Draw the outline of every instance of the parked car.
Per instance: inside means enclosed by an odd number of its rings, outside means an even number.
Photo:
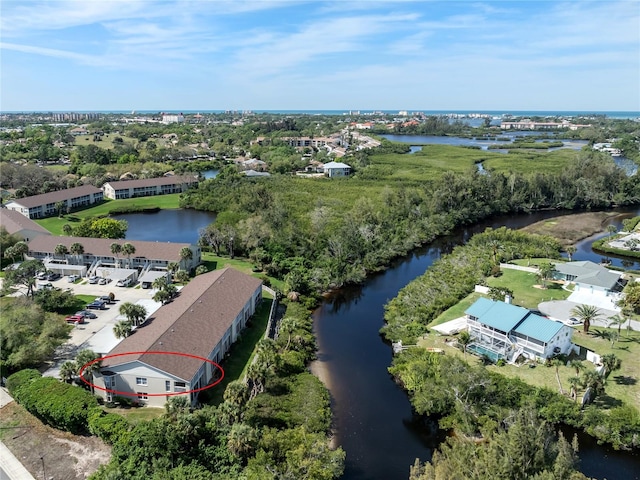
[[[95,276],[93,276],[89,278],[88,281],[89,284],[97,284],[99,280],[99,277]]]
[[[80,278],[79,275],[77,275],[73,274],[75,275],[70,275],[67,277],[67,281],[70,283],[73,283]]]
[[[77,315],[70,315],[65,318],[66,323],[76,323],[81,324],[85,323],[85,319],[83,316]]]
[[[98,282],[99,285],[104,285],[108,284],[110,280],[106,278],[100,278]]]
[[[49,283],[40,282],[37,286],[37,290],[43,290],[54,289],[54,288],[53,284]]]
[[[110,304],[114,303],[111,299],[111,297],[107,295],[102,295],[104,296],[96,297],[95,301],[102,301],[108,304]]]
[[[82,310],[77,312],[76,311],[75,315],[81,316],[85,318],[86,319],[93,319],[97,318],[97,315],[94,313],[87,310]]]
[[[41,272],[37,274],[36,277],[39,280],[45,280],[47,277],[47,272]]]
[[[100,300],[96,300],[86,305],[86,309],[100,309],[98,310],[106,309],[106,302]]]
[[[581,321],[574,317],[572,317],[568,319],[568,323],[571,325],[578,325],[582,323]]]
[[[131,279],[125,279],[123,280],[119,280],[116,284],[116,286],[121,287],[126,287],[130,286],[131,282]]]
[[[58,273],[50,272],[47,275],[46,280],[50,281],[54,281],[59,279],[62,276]]]

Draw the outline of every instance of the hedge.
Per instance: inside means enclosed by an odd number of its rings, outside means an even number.
[[[77,434],[84,434],[89,432],[88,425],[88,417],[90,410],[98,405],[97,399],[83,388],[61,382],[54,377],[42,377],[36,370],[23,370],[10,376],[7,381],[7,386],[14,399],[32,414],[50,426]]]
[[[89,412],[88,419],[88,429],[91,434],[96,435],[109,444],[112,445],[130,429],[130,424],[125,418],[118,414],[105,412],[102,408],[96,407]]]

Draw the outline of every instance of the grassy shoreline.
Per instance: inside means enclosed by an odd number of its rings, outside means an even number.
[[[59,236],[64,235],[62,226],[68,223],[74,224],[86,218],[102,216],[109,216],[112,210],[119,210],[147,208],[172,209],[179,209],[180,194],[170,194],[168,195],[152,196],[118,200],[113,200],[107,199],[99,205],[72,213],[61,217],[51,217],[35,220],[38,224],[52,233]]]

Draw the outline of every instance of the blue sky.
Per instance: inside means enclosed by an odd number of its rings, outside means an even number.
[[[392,1],[196,0],[1,0],[0,109],[4,111],[143,110],[251,110],[302,109],[461,110],[577,110],[591,111],[640,110],[640,0],[506,1]]]

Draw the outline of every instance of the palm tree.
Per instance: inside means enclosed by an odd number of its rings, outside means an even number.
[[[179,263],[177,262],[169,262],[167,265],[167,270],[173,274],[174,273],[179,270]]]
[[[291,343],[292,334],[301,326],[297,318],[289,316],[282,319],[280,325],[279,329],[279,333],[287,334],[288,338],[287,339],[287,343],[284,349],[287,352]]]
[[[558,358],[551,360],[551,364],[555,367],[555,373],[557,381],[559,386],[559,390],[561,395],[564,395],[564,391],[562,386],[561,381],[559,374],[559,368],[564,365],[564,362]]]
[[[59,375],[61,379],[67,383],[71,383],[73,379],[76,375],[78,371],[76,367],[76,363],[72,361],[66,361],[61,365]]]
[[[614,225],[608,225],[606,229],[608,231],[610,235],[611,236],[618,231],[617,227]]]
[[[248,396],[247,384],[240,380],[235,380],[228,383],[223,395],[224,401],[233,405],[240,407],[246,403]]]
[[[472,342],[473,338],[470,333],[466,330],[465,330],[461,332],[460,333],[457,340],[458,344],[462,347],[464,356],[466,360],[466,352],[468,345]]]
[[[78,375],[82,369],[82,375],[90,384],[91,392],[94,393],[93,377],[94,373],[100,370],[101,366],[101,361],[95,362],[96,359],[101,358],[98,354],[88,349],[86,349],[79,352],[76,356],[75,364]]]
[[[591,389],[594,395],[590,397],[591,401],[597,396],[604,393],[605,388],[604,379],[599,373],[594,370],[589,370],[584,373],[581,381],[581,385],[586,389]]]
[[[548,262],[544,262],[539,265],[538,270],[538,277],[542,280],[542,284],[543,288],[546,288],[546,280],[552,278],[555,267],[554,265]]]
[[[252,454],[258,441],[258,436],[254,428],[243,423],[234,423],[229,431],[227,443],[227,448],[235,455],[240,458],[246,458]]]
[[[491,250],[493,259],[493,262],[496,266],[499,262],[498,261],[498,252],[502,250],[503,248],[499,241],[494,239],[494,240],[489,241],[487,245],[488,245]]]
[[[180,255],[181,263],[184,261],[185,268],[184,269],[186,272],[187,268],[187,261],[189,261],[193,258],[193,254],[192,250],[188,247],[183,247],[180,251]]]
[[[21,260],[23,260],[25,255],[29,252],[29,248],[27,243],[23,241],[20,241],[16,243],[11,247],[13,250],[13,255]]]
[[[130,259],[131,255],[135,254],[136,250],[135,246],[130,243],[127,242],[122,245],[122,249],[121,250],[123,254],[127,256],[127,263],[129,267],[130,269],[131,267]]]
[[[60,255],[64,260],[65,254],[66,256],[69,252],[68,248],[65,245],[61,244],[57,244],[55,248],[54,249],[54,254],[56,255]]]
[[[617,325],[618,329],[617,339],[619,340],[620,338],[621,329],[622,325],[626,322],[626,318],[623,317],[619,315],[615,315],[615,316],[609,318],[610,323],[609,323],[608,327],[614,326]]]
[[[565,250],[568,256],[569,261],[570,261],[571,263],[573,254],[577,251],[577,249],[574,245],[570,245],[566,247]]]
[[[71,224],[67,223],[62,226],[62,230],[63,232],[66,236],[70,236],[72,234],[73,230],[73,228]]]
[[[145,320],[147,315],[147,311],[145,307],[141,305],[130,303],[132,302],[126,302],[119,306],[119,313],[126,316],[129,323],[133,326],[137,326]]]
[[[70,245],[69,251],[71,254],[76,256],[76,262],[78,262],[79,264],[80,256],[84,254],[84,249],[83,245],[78,242],[75,242]]]
[[[610,354],[606,354],[601,357],[601,361],[605,368],[604,377],[606,379],[612,371],[619,370],[621,367],[621,359],[611,352]]]
[[[576,376],[577,377],[570,377],[568,380],[569,383],[571,388],[570,395],[574,400],[575,403],[577,401],[577,397],[578,387],[581,383],[581,382],[580,378]]]
[[[132,331],[132,326],[131,321],[125,320],[119,322],[114,325],[113,330],[115,336],[119,339],[128,337]]]
[[[112,254],[116,257],[116,267],[118,266],[119,262],[119,255],[122,251],[122,246],[115,242],[110,245],[110,250]]]
[[[583,322],[583,329],[584,333],[589,333],[589,329],[592,322],[599,318],[601,314],[600,310],[596,306],[586,305],[582,304],[575,307],[571,310],[571,314],[575,316],[579,320]]]
[[[576,373],[576,377],[579,377],[581,371],[584,371],[586,367],[585,366],[583,362],[579,360],[572,360],[570,363],[570,367],[574,369]]]

